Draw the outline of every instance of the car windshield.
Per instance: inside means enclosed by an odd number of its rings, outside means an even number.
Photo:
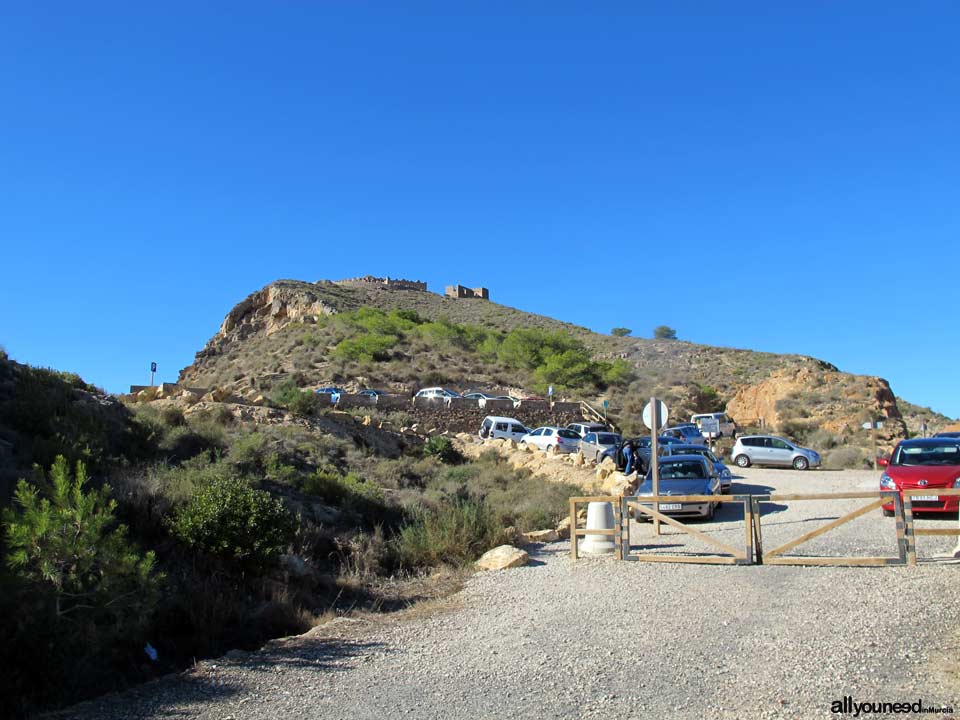
[[[619,442],[619,436],[615,434],[611,433],[601,433],[597,435],[597,440],[598,444],[607,445],[611,445],[615,444]]]
[[[678,462],[664,463],[660,463],[660,480],[669,480],[705,479],[703,463],[691,460]]]
[[[558,430],[557,433],[561,438],[572,439],[580,439],[580,435],[573,431],[564,428]]]
[[[960,445],[956,441],[947,443],[899,446],[890,465],[912,466],[917,465],[960,465]]]

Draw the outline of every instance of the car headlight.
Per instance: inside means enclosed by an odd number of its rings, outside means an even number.
[[[952,487],[955,489],[960,489],[960,477],[958,477],[954,482]]]
[[[880,484],[881,488],[891,490],[896,490],[897,488],[895,483],[893,479],[885,472],[880,476]],[[959,486],[955,481],[955,487]],[[960,478],[959,477],[957,482],[960,482]]]
[[[720,477],[725,479],[731,477],[731,473],[729,469],[727,468],[723,468],[720,473]]]

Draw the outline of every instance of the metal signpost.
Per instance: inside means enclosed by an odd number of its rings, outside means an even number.
[[[552,385],[548,385],[548,396],[549,400],[552,404],[554,392],[554,389]]]
[[[607,411],[609,407],[609,400],[605,398],[602,402],[604,421],[605,424],[607,420]]]
[[[157,368],[157,362],[151,362],[150,369],[151,374],[150,381],[150,386],[153,387],[154,385],[154,378]]]
[[[702,435],[707,438],[712,448],[712,446],[719,434],[719,420],[714,417],[710,417],[701,419],[699,428]]]
[[[653,397],[643,410],[642,418],[645,425],[651,429],[651,458],[652,490],[654,498],[659,496],[659,472],[658,449],[658,438],[659,430],[666,424],[669,414],[667,406],[662,402]],[[660,521],[658,516],[654,515],[653,520],[655,536],[660,534]],[[654,512],[659,513],[659,501],[654,501],[653,508]]]

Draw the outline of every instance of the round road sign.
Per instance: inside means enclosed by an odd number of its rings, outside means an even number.
[[[653,429],[653,410],[652,401],[647,403],[642,414],[642,418],[644,423],[648,428]],[[661,401],[656,399],[659,409],[659,422],[658,430],[666,426],[668,417],[668,407]]]

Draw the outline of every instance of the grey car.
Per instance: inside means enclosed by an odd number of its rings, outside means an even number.
[[[711,464],[708,459],[701,455],[678,455],[661,458],[659,462],[659,480],[658,491],[660,496],[677,496],[690,495],[717,496],[721,493],[720,479],[713,474]],[[719,503],[715,501],[701,502],[677,502],[661,501],[658,508],[661,513],[671,516],[690,516],[711,520]],[[636,491],[636,495],[641,498],[653,495],[652,472],[648,472],[644,481]],[[651,517],[634,508],[634,519],[638,521],[647,520]],[[653,503],[643,503],[644,507],[653,508]]]
[[[711,462],[713,467],[713,474],[717,476],[720,480],[722,493],[728,493],[732,486],[732,475],[729,469],[708,447],[697,445],[666,445],[667,455],[683,455],[687,454],[696,455],[701,455]]]
[[[821,458],[818,453],[810,449],[801,447],[781,437],[761,435],[739,437],[731,452],[731,458],[738,467],[745,468],[753,464],[788,467],[801,471],[820,466]]]
[[[585,458],[598,461],[601,455],[608,450],[619,447],[621,441],[621,437],[618,433],[604,432],[589,432],[582,438],[580,446],[580,451]]]

